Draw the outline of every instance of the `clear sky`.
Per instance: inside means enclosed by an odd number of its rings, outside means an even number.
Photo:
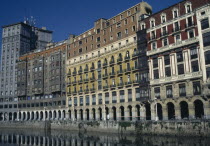
[[[26,0],[1,0],[0,9],[0,26],[6,25],[22,21],[24,20],[24,17],[28,17],[33,16],[36,20],[36,26],[40,27],[45,26],[50,30],[54,31],[53,38],[54,41],[60,41],[65,39],[71,34],[75,34],[77,35],[93,27],[94,21],[100,18],[110,18],[136,4],[143,0],[83,0]],[[144,0],[150,4],[153,8],[153,12],[156,12],[162,9],[181,1],[182,0]],[[0,34],[2,30],[1,28]]]

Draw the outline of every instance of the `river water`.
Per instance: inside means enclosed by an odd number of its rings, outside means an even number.
[[[48,132],[37,130],[18,130],[4,129],[0,129],[0,146],[18,146],[22,145],[27,146],[33,145],[42,146],[210,146],[210,138],[187,137],[172,137],[160,136],[156,136],[126,135],[109,134],[101,133],[90,133],[67,131],[48,131]]]

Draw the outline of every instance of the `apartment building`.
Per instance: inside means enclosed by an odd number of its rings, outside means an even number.
[[[2,37],[1,61],[0,82],[1,85],[0,90],[0,111],[12,111],[17,110],[17,100],[18,102],[17,93],[17,65],[16,61],[19,57],[20,56],[31,51],[32,50],[37,49],[41,50],[42,49],[46,46],[46,43],[48,43],[52,41],[52,31],[45,30],[47,29],[45,28],[39,28],[29,25],[26,21],[25,23],[21,22],[19,23],[3,26]]]
[[[72,120],[134,120],[144,118],[144,116],[140,117],[140,110],[144,111],[139,102],[143,99],[141,96],[145,95],[144,100],[148,99],[149,95],[148,90],[139,88],[140,76],[142,76],[142,80],[146,80],[146,75],[140,75],[139,60],[141,52],[139,50],[137,37],[138,21],[141,15],[142,16],[146,17],[152,13],[152,7],[145,2],[142,2],[109,19],[100,19],[96,21],[93,28],[71,39],[70,43],[67,46],[68,57],[67,64],[67,98],[69,110],[69,118]],[[142,46],[142,51],[144,50],[146,57],[146,46]],[[146,41],[139,41],[143,44]]]
[[[209,109],[209,88],[208,77],[209,71],[208,65],[209,55],[208,48],[210,39],[209,38],[209,19],[208,10],[210,1],[185,0],[150,16],[142,21],[139,21],[139,29],[144,30],[146,27],[147,31],[148,49],[147,54],[149,58],[148,62],[149,65],[151,96],[151,114],[153,120],[157,119],[161,120],[184,119],[207,118],[210,116]],[[205,89],[208,94],[204,93],[204,87]]]

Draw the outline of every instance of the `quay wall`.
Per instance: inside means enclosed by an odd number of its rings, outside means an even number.
[[[91,132],[114,133],[126,134],[149,135],[157,135],[180,136],[193,136],[210,137],[210,120],[196,120],[192,121],[157,121],[159,122],[153,121],[130,122],[123,121],[125,122],[103,121],[90,121],[86,122],[82,121],[81,122],[77,121],[26,121],[0,122],[0,129],[5,129],[3,128],[12,129],[31,129],[54,130],[65,130],[70,131]]]

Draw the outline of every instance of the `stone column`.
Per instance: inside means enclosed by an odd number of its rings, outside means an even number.
[[[97,110],[96,108],[96,121],[99,121],[99,116],[100,118],[99,112],[98,108]]]
[[[130,117],[129,116],[129,110],[126,106],[124,109],[124,114],[125,118],[124,116],[125,121],[129,121]]]
[[[137,121],[137,117],[135,116],[137,116],[137,112],[136,107],[132,107],[132,121]]]
[[[132,88],[132,101],[136,101],[136,95],[135,88]]]
[[[71,111],[71,120],[74,121],[75,121],[75,113],[74,109],[75,111],[74,106]]]
[[[175,105],[175,118],[176,120],[180,120],[181,118],[181,109],[179,103],[177,106],[175,103],[174,107]]]
[[[81,120],[80,119],[80,110],[77,110],[77,121]]]
[[[69,114],[69,112],[67,110],[65,113],[65,119],[68,120],[70,119]]]
[[[168,114],[167,107],[164,105],[162,105],[162,110],[163,120],[168,120]]]
[[[117,101],[117,103],[120,103],[120,95],[119,91],[116,91]]]
[[[156,111],[155,107],[156,105],[155,104],[151,104],[151,120],[155,120],[156,118]]]
[[[116,107],[116,117],[117,121],[120,121],[121,120],[121,116],[119,107]]]
[[[153,73],[154,75],[153,70],[153,60],[151,59],[148,60],[149,68],[149,75],[151,80],[155,79],[154,78],[154,77]]]
[[[146,111],[145,106],[141,106],[140,109],[140,120],[146,120]]]
[[[124,94],[125,98],[125,103],[129,102],[128,101],[128,90],[126,90],[128,89],[124,90],[125,96]]]
[[[206,119],[210,119],[210,106],[209,102],[205,102],[204,105],[204,115]]]
[[[184,63],[185,71],[186,74],[191,72],[191,68],[190,57],[190,52],[189,51],[191,50],[188,49],[187,49],[183,50]]]
[[[109,117],[110,115],[109,120],[112,121],[114,120],[113,116],[114,118],[114,112],[112,108],[110,108],[109,111],[110,112],[109,115]]]
[[[170,58],[171,72],[172,70],[171,74],[172,76],[177,74],[177,66],[176,53],[172,53],[170,54]]]
[[[12,121],[14,121],[14,113],[12,113]]]
[[[189,119],[195,119],[195,108],[193,103],[188,103],[189,115]]]
[[[87,110],[84,110],[83,113],[83,120],[86,121],[87,121]]]
[[[164,69],[163,60],[163,56],[159,56],[158,59],[158,65],[159,73],[159,77],[162,78],[164,77]]]

